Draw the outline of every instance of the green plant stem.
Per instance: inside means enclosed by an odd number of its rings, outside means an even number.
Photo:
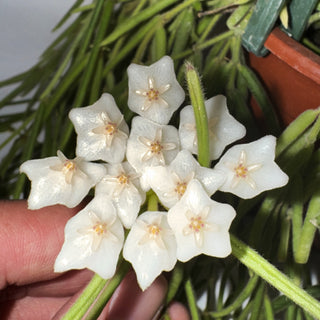
[[[22,130],[26,128],[27,125],[35,118],[36,114],[34,113],[32,114],[24,120],[20,127],[15,130],[0,146],[0,151],[3,148],[19,134]]]
[[[119,285],[122,280],[127,273],[130,267],[130,264],[123,260],[117,271],[115,275],[106,283],[104,287],[101,291],[98,297],[91,308],[90,309],[88,313],[85,317],[84,320],[93,320],[97,319],[100,314],[105,306],[107,302],[110,298]]]
[[[269,297],[266,292],[264,296],[264,309],[265,319],[268,320],[274,320],[274,313],[273,311],[271,302]]]
[[[111,70],[115,68],[116,64],[117,65],[143,40],[146,35],[150,30],[152,28],[161,21],[161,16],[156,16],[153,18],[144,25],[139,29],[135,36],[131,37],[121,49],[119,47],[119,51],[115,53],[114,57],[108,61],[103,72],[103,76],[105,77]],[[121,41],[119,45],[122,45]]]
[[[100,293],[106,284],[108,280],[103,279],[99,275],[95,274],[90,282],[77,300],[63,317],[62,320],[80,320],[84,316],[88,309]]]
[[[197,299],[194,292],[190,278],[189,277],[185,283],[185,289],[190,312],[192,320],[200,320],[200,318],[196,302],[197,300]]]
[[[65,14],[56,25],[53,29],[53,31],[54,31],[61,27],[68,19],[72,14],[74,10],[80,6],[82,4],[83,0],[77,0],[73,5]]]
[[[136,15],[137,14],[138,14],[148,1],[149,0],[140,0],[139,3],[133,12],[132,16]]]
[[[259,319],[262,312],[263,302],[264,295],[265,291],[265,282],[261,282],[258,287],[255,293],[254,300],[250,317],[250,320],[257,320]]]
[[[287,260],[289,243],[290,237],[291,223],[291,219],[288,215],[288,206],[287,204],[283,204],[281,208],[280,221],[281,219],[280,238],[278,248],[278,254],[277,254],[279,263],[280,262],[286,262]]]
[[[183,279],[184,271],[184,264],[180,262],[177,262],[172,273],[168,288],[168,290],[166,298],[166,303],[167,305],[172,301],[176,294],[180,286]]]
[[[237,320],[247,320],[249,317],[249,315],[252,309],[253,303],[253,301],[250,301],[245,307],[239,316]]]
[[[306,110],[306,111],[299,115],[299,117],[288,126],[278,139],[277,143],[276,152],[276,159],[280,156],[299,136],[306,132],[307,129],[316,121],[320,114],[320,108],[315,109]]]
[[[195,117],[197,134],[198,146],[198,161],[201,166],[208,167],[210,166],[209,149],[208,122],[201,85],[199,76],[197,72],[191,63],[187,62],[185,64],[187,85]]]
[[[83,73],[81,81],[77,91],[76,98],[74,102],[74,107],[78,107],[81,106],[85,98],[86,93],[86,89],[89,85],[89,82],[92,81],[92,77],[100,49],[100,42],[102,41],[103,37],[107,30],[113,10],[114,3],[115,2],[111,0],[107,2],[103,1],[99,1],[97,4],[97,16],[99,17],[101,11],[101,21],[97,22],[98,18],[96,18],[94,22],[99,26],[94,25],[96,30],[97,28],[97,33],[93,42],[88,63]],[[93,101],[88,102],[92,103]]]
[[[21,157],[21,163],[30,159],[33,151],[35,147],[37,141],[36,140],[41,127],[41,122],[44,116],[44,106],[45,105],[41,104],[40,105],[36,112],[35,111],[35,116],[34,120],[32,124],[32,128]],[[19,199],[23,188],[24,182],[25,184],[26,175],[20,175],[15,187],[14,193],[13,194],[13,198],[15,199]]]
[[[151,41],[155,36],[156,31],[162,27],[161,21],[158,22],[160,23],[155,24],[149,31],[145,36],[136,51],[135,56],[133,60],[133,62],[137,62],[137,63],[141,62],[142,59],[145,53],[148,46]]]
[[[292,221],[292,242],[293,254],[295,257],[298,247],[299,247],[301,231],[303,223],[304,202],[303,201],[303,181],[301,175],[297,175],[292,183],[291,192],[290,197],[291,195],[291,206],[289,210],[289,215]]]
[[[295,253],[295,262],[305,264],[308,260],[311,248],[317,227],[313,220],[320,215],[320,190],[318,190],[313,196],[309,204],[307,212],[302,229],[300,234],[299,245]]]
[[[52,79],[49,83],[49,84],[46,88],[41,95],[39,99],[42,100],[51,93],[53,89],[56,85],[63,74],[69,63],[82,38],[85,31],[89,21],[87,17],[85,20],[84,18],[83,25],[84,25],[80,31],[78,31],[77,35],[74,40],[70,47],[70,48],[64,59],[60,64]]]
[[[227,31],[207,41],[197,44],[194,45],[192,49],[189,49],[182,52],[178,54],[172,56],[172,59],[177,60],[175,59],[180,59],[188,56],[199,50],[200,51],[205,49],[213,45],[230,37],[234,35],[233,31]]]
[[[202,32],[200,37],[199,42],[200,43],[204,42],[207,37],[210,33],[215,25],[219,20],[221,18],[221,14],[217,14],[213,16],[205,30]]]
[[[105,46],[108,45],[117,39],[130,30],[134,29],[138,24],[154,16],[162,10],[167,7],[173,4],[174,3],[178,2],[178,0],[163,0],[158,2],[130,18],[125,20],[119,25],[117,27],[114,32],[113,32],[106,38],[101,42],[101,46]],[[192,0],[191,3],[195,1],[197,0]]]
[[[251,248],[237,238],[232,234],[231,237],[232,253],[237,259],[270,284],[300,306],[309,313],[316,318],[318,318],[320,313],[320,303],[301,288],[295,284],[286,276]]]
[[[102,279],[99,275],[95,274],[92,279],[77,300],[63,317],[62,320],[81,320],[85,315],[84,319],[88,320],[97,319],[98,316],[115,290],[119,285],[121,281],[126,274],[128,270],[130,265],[126,262],[122,261],[115,275],[110,279]]]
[[[157,196],[153,191],[149,191],[147,195],[148,203],[148,211],[158,211],[158,200]]]
[[[320,55],[320,51],[319,46],[315,44],[307,38],[306,37],[302,39],[302,43],[311,50],[315,52],[316,54]],[[318,12],[320,18],[320,11],[319,13]]]
[[[210,316],[217,318],[218,317],[222,317],[230,314],[234,311],[240,307],[241,307],[244,302],[251,294],[255,288],[258,280],[260,278],[256,275],[253,275],[245,287],[240,293],[237,297],[235,301],[233,301],[230,305],[223,309],[222,310],[210,312]]]

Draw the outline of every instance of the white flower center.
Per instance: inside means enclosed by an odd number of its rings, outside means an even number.
[[[180,199],[184,194],[186,190],[187,186],[187,182],[178,182],[176,185],[175,191],[178,195]]]
[[[68,174],[71,170],[72,171],[76,170],[76,166],[74,162],[70,160],[66,160],[63,165],[62,171],[64,174]]]
[[[97,224],[93,225],[93,227],[92,228],[95,233],[99,236],[101,236],[107,232],[107,227],[105,223],[98,222]]]
[[[231,188],[235,188],[241,180],[246,181],[249,185],[250,187],[254,189],[256,188],[256,184],[254,180],[252,178],[250,174],[251,173],[261,168],[263,164],[258,164],[248,165],[247,163],[247,159],[246,154],[244,150],[242,150],[238,161],[237,164],[233,164],[227,163],[227,166],[234,172],[234,176],[231,183]]]
[[[86,177],[86,174],[81,171],[77,166],[76,163],[76,159],[74,160],[70,160],[65,157],[63,153],[59,150],[58,149],[57,155],[61,163],[51,166],[50,167],[51,170],[58,171],[62,172],[65,178],[66,183],[71,184],[72,182],[73,177],[77,172],[77,175],[82,177]]]
[[[155,239],[159,236],[162,229],[156,224],[151,224],[147,226],[147,228],[148,234],[150,239]]]
[[[125,174],[123,173],[121,174],[117,177],[118,181],[118,183],[122,185],[126,185],[129,184],[130,181],[128,176]]]
[[[197,246],[200,247],[203,245],[204,235],[204,231],[207,231],[213,229],[213,225],[212,227],[211,224],[207,223],[206,219],[209,213],[210,209],[209,207],[205,207],[199,214],[196,214],[189,210],[187,210],[185,214],[188,220],[188,224],[183,228],[182,232],[184,236],[189,236],[187,235],[193,234]]]
[[[237,164],[239,165],[234,168],[235,174],[237,178],[246,178],[248,173],[248,168],[246,167],[242,164]]]
[[[173,150],[177,146],[173,143],[162,143],[162,130],[163,129],[159,128],[156,131],[155,138],[154,140],[141,136],[138,137],[138,139],[143,145],[147,147],[147,151],[143,154],[141,160],[144,162],[154,157],[157,158],[161,165],[165,165],[165,160],[163,155],[163,151]]]
[[[149,223],[149,224],[141,220],[137,220],[140,226],[144,231],[144,235],[141,238],[138,243],[140,245],[145,245],[145,244],[150,242],[151,241],[156,243],[158,247],[162,249],[166,249],[165,243],[164,243],[162,238],[163,234],[167,232],[167,230],[163,230],[163,229],[160,225],[161,221],[161,217],[159,217],[156,222]]]
[[[117,130],[117,124],[112,122],[110,122],[106,124],[105,129],[105,134],[110,135],[112,135],[117,132],[118,128]]]
[[[195,216],[191,217],[188,227],[193,232],[200,232],[205,227],[205,223],[201,216]]]
[[[150,102],[156,100],[160,99],[159,98],[159,91],[152,88],[153,89],[148,90],[146,94],[147,97]]]
[[[100,246],[103,239],[107,238],[112,241],[114,242],[118,242],[119,240],[117,236],[111,231],[111,229],[116,220],[116,216],[110,221],[109,222],[103,221],[97,216],[95,212],[89,210],[88,214],[90,218],[91,222],[89,226],[78,229],[77,232],[85,236],[89,236],[91,239],[91,250],[95,252],[96,251],[98,250]]]
[[[112,145],[113,140],[116,135],[120,138],[125,139],[127,138],[127,134],[120,130],[119,129],[120,124],[123,120],[123,116],[122,115],[118,122],[111,121],[111,120],[107,114],[108,113],[102,112],[101,115],[101,120],[103,121],[103,125],[101,125],[93,129],[92,130],[93,133],[97,134],[101,134],[105,135],[106,140],[106,144],[108,148]]]
[[[150,144],[149,148],[152,153],[158,155],[162,152],[163,147],[159,141],[154,141]]]
[[[144,104],[141,108],[142,112],[148,110],[155,101],[159,103],[159,105],[160,105],[166,108],[168,107],[168,104],[161,96],[163,93],[170,89],[171,85],[169,84],[164,85],[157,88],[155,86],[154,78],[150,77],[148,79],[148,89],[146,90],[136,90],[135,93],[146,98]]]

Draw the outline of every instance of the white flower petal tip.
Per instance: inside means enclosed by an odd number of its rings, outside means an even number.
[[[127,151],[126,156],[128,161],[137,172],[143,175],[146,167],[155,166],[161,165],[162,166],[169,164],[176,156],[179,151],[179,141],[178,132],[175,127],[167,125],[159,125],[147,119],[137,116],[132,121],[131,132],[127,144]]]
[[[139,285],[143,291],[152,284],[152,283],[162,271],[171,271],[176,263],[176,243],[175,238],[167,222],[166,213],[164,212],[150,211],[140,215],[131,229],[124,244],[123,253],[124,258],[131,263],[135,271]]]
[[[126,228],[130,228],[136,219],[141,206],[145,200],[145,193],[141,188],[139,180],[141,175],[136,172],[128,162],[124,162],[120,164],[110,164],[106,165],[107,171],[107,175],[103,177],[101,181],[96,185],[95,194],[98,195],[103,194],[110,197],[117,210],[117,213],[121,220],[121,221]]]
[[[65,240],[61,250],[55,261],[54,272],[62,272],[73,269],[80,269],[87,268],[95,272],[105,279],[111,278],[115,274],[118,258],[123,245],[124,239],[124,232],[120,220],[117,218],[115,210],[109,198],[104,196],[96,197],[82,210],[68,221],[65,228]]]
[[[165,207],[170,208],[178,202],[185,192],[189,182],[193,179],[199,180],[209,196],[211,196],[221,186],[225,179],[223,172],[217,170],[201,167],[188,150],[181,150],[174,160],[166,167],[157,166],[155,167],[148,167],[146,170],[146,176],[150,187],[154,190],[161,202]]]
[[[122,115],[115,102],[113,97],[109,94],[105,93],[93,105],[81,108],[75,108],[70,111],[69,116],[74,125],[77,135],[77,143],[76,154],[84,158],[88,161],[103,160],[112,163],[119,163],[124,159],[126,144],[129,132],[128,126],[124,120]]]
[[[41,159],[29,160],[22,164],[20,168],[20,172],[24,172],[31,181],[31,191],[28,200],[28,205],[29,209],[38,209],[43,207],[57,204],[61,204],[71,208],[79,204],[87,194],[92,187],[96,185],[105,174],[106,170],[104,165],[87,162],[80,158],[76,158],[72,160],[66,158],[61,151],[58,151],[58,156]]]
[[[131,110],[146,118],[161,124],[168,124],[169,121],[174,111],[176,111],[185,99],[185,95],[184,91],[176,79],[172,58],[165,56],[150,66],[143,66],[135,64],[131,64],[128,68],[128,82],[129,88],[128,105]]]
[[[227,107],[225,95],[218,95],[205,101],[205,105],[208,119],[208,125],[210,144],[210,159],[214,160],[220,157],[226,146],[244,137],[246,133],[246,128],[232,116],[230,114]],[[191,105],[190,105],[183,108],[180,113],[180,117],[179,134],[182,148],[189,150],[192,154],[198,154],[197,136],[194,113]]]
[[[210,199],[197,180],[193,180],[189,184],[185,193],[179,202],[168,211],[168,222],[175,235],[177,243],[177,259],[183,262],[185,262],[198,255],[203,254],[222,258],[228,256],[231,252],[230,236],[228,231],[232,221],[236,214],[231,205],[219,203]]]
[[[264,191],[281,187],[287,184],[288,180],[288,176],[281,170],[274,160],[275,156],[276,138],[273,136],[269,135],[247,144],[243,144],[234,146],[228,150],[215,167],[225,173],[226,179],[224,183],[219,189],[225,192],[230,192],[244,199],[252,198]]]

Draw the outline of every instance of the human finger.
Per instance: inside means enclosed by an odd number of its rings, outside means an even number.
[[[8,301],[0,304],[0,309],[1,319],[6,320],[35,320],[52,319],[52,318],[56,312],[68,299],[67,297],[60,298],[52,297],[33,297],[27,296],[21,299]]]
[[[64,227],[68,219],[80,210],[81,206],[71,209],[58,205],[32,211],[28,210],[26,201],[0,201],[0,223],[1,227],[0,240],[0,289],[12,284],[20,285],[54,278],[60,276],[53,271],[54,261],[60,250],[64,239]]]
[[[100,319],[116,320],[129,319],[149,320],[154,318],[161,309],[167,290],[167,282],[164,276],[160,276],[153,282],[151,286],[144,291],[141,290],[137,283],[135,272],[131,271],[126,276],[120,286],[115,292],[108,304],[105,313],[105,317]]]
[[[27,296],[34,297],[71,297],[90,281],[93,275],[92,271],[86,269],[82,270],[73,270],[68,272],[57,278],[53,279],[20,286],[13,285],[9,286],[2,290],[0,290],[0,303],[7,301],[16,300],[21,299]]]
[[[168,312],[170,319],[171,320],[189,320],[191,319],[188,311],[186,307],[182,304],[178,302],[174,302],[169,306],[168,311]]]

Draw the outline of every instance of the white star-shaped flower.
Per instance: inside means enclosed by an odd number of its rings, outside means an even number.
[[[200,254],[204,254],[216,257],[227,257],[231,252],[231,245],[228,231],[231,223],[236,214],[234,209],[230,205],[221,203],[211,200],[201,185],[197,180],[192,180],[189,184],[185,193],[179,202],[168,211],[168,222],[175,235],[177,243],[177,256],[178,260],[185,262]]]
[[[193,179],[199,180],[209,196],[211,196],[222,184],[225,178],[223,172],[209,168],[201,167],[188,150],[183,150],[178,153],[176,158],[166,167],[159,166],[146,168],[146,176],[150,187],[154,190],[161,202],[165,207],[170,208],[178,202],[184,194],[189,182]]]
[[[217,169],[224,171],[226,175],[226,179],[222,186],[218,189],[225,192],[230,192],[244,199],[252,198],[264,191],[284,186],[288,181],[288,177],[279,167],[274,160],[275,156],[276,138],[269,135],[248,144],[242,144],[234,146],[228,150],[215,167]]]
[[[245,136],[246,131],[245,127],[230,115],[226,103],[226,99],[222,94],[205,101],[205,105],[207,114],[208,122],[209,137],[210,159],[214,160],[219,158],[226,146]],[[180,117],[179,134],[182,148],[189,150],[192,154],[198,154],[197,134],[193,109],[191,105],[190,105],[183,108],[180,113]]]
[[[68,207],[74,207],[79,204],[93,186],[95,186],[105,174],[106,170],[103,165],[87,162],[78,157],[72,160],[66,158],[61,151],[57,151],[57,157],[50,157],[42,159],[29,160],[22,164],[20,168],[20,172],[24,172],[31,181],[31,191],[28,200],[28,207],[31,209],[37,209],[56,204],[62,204]]]
[[[173,62],[171,58],[167,56],[165,56],[150,66],[143,66],[135,64],[131,64],[128,68],[128,80],[129,88],[128,105],[131,110],[146,118],[161,124],[168,124],[173,112],[177,110],[184,100],[185,96],[184,91],[177,81],[175,75]]]
[[[56,259],[54,267],[55,272],[62,272],[73,269],[80,269],[87,268],[95,272],[105,279],[109,279],[114,275],[119,255],[123,245],[124,239],[124,232],[123,228],[110,199],[104,196],[96,197],[82,210],[68,221],[65,227],[65,240],[61,250]]]
[[[145,290],[156,278],[163,271],[168,271],[172,270],[177,261],[176,254],[176,244],[174,236],[167,222],[166,213],[164,212],[150,211],[140,215],[128,234],[123,250],[123,255],[126,260],[130,261],[136,273],[138,282],[142,290]]]
[[[104,194],[111,198],[117,210],[118,215],[126,228],[130,228],[136,219],[141,206],[145,199],[145,192],[141,190],[139,179],[141,175],[136,172],[128,162],[124,162],[120,164],[110,164],[106,165],[107,171],[107,175],[102,178],[95,188],[95,195]]]
[[[70,111],[69,116],[74,125],[77,135],[77,143],[76,154],[84,158],[88,161],[103,160],[112,163],[119,163],[124,159],[127,137],[128,139],[129,129],[123,118],[123,117],[115,102],[113,97],[105,92],[97,102],[90,106],[81,108],[75,108]]]
[[[179,141],[178,132],[175,127],[167,125],[160,125],[141,117],[133,117],[130,135],[127,144],[127,152],[126,154],[128,162],[134,167],[137,172],[142,174],[141,181],[141,185],[144,191],[148,188],[146,180],[144,176],[145,170],[147,167],[152,166],[165,165],[170,163],[176,156],[179,151]]]

